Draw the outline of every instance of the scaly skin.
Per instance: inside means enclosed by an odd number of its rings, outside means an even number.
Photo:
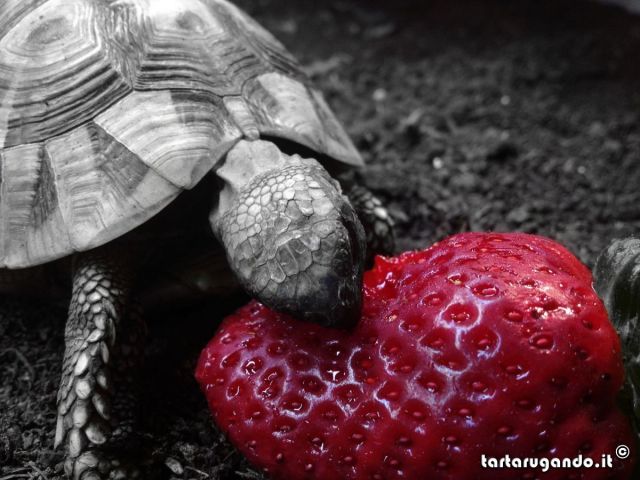
[[[344,190],[355,210],[365,230],[367,247],[367,264],[369,265],[373,262],[374,256],[378,254],[385,255],[390,255],[394,253],[395,245],[395,240],[393,232],[394,222],[380,200],[368,189],[352,182],[342,183]]]
[[[316,160],[286,155],[270,142],[260,141],[248,142],[242,141],[230,152],[224,165],[216,173],[227,182],[222,191],[219,205],[211,217],[212,226],[225,248],[231,268],[249,293],[276,310],[292,314],[297,318],[311,320],[327,325],[349,326],[358,318],[361,306],[361,283],[366,245],[365,233],[353,207],[342,193],[339,185]]]
[[[273,307],[304,318],[345,325],[359,315],[362,268],[366,249],[364,232],[355,211],[335,180],[316,161],[293,156],[291,164],[268,170],[233,185],[220,216],[217,211],[212,215],[214,228],[226,249],[229,263],[248,291]],[[58,400],[58,418],[56,445],[64,445],[67,453],[65,472],[74,480],[96,480],[134,478],[140,474],[130,456],[135,439],[135,422],[137,415],[137,375],[142,354],[144,326],[137,304],[131,294],[140,257],[125,245],[115,245],[77,255],[75,259],[72,296],[65,335],[66,348]],[[369,192],[358,191],[356,206],[374,229],[370,249],[389,244],[390,228],[374,228],[377,217],[383,224],[388,220],[380,217],[381,207]],[[263,142],[258,151],[280,152]],[[249,169],[236,165],[233,174],[245,174]]]
[[[137,476],[135,470],[129,470],[119,457],[133,434],[136,410],[135,378],[142,352],[144,325],[139,311],[131,301],[132,273],[126,262],[129,258],[120,252],[98,250],[77,256],[74,268],[73,290],[65,332],[65,352],[58,398],[58,418],[56,432],[56,446],[64,444],[66,449],[65,473],[74,480],[88,480],[133,478]]]

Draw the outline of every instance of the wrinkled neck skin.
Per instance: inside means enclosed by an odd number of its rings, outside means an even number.
[[[275,144],[264,140],[248,141],[242,140],[229,152],[225,161],[215,173],[223,183],[217,204],[210,216],[211,228],[225,248],[230,267],[248,293],[272,308],[305,319],[329,325],[350,325],[357,319],[360,310],[362,270],[365,248],[364,231],[349,201],[342,193],[339,185],[316,160],[283,153]]]

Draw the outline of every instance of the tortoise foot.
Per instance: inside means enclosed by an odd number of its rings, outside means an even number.
[[[68,477],[72,480],[126,480],[143,478],[140,470],[128,457],[130,453],[119,455],[114,452],[107,452],[95,449],[84,452],[76,458],[67,457],[65,464],[65,471]]]
[[[395,249],[394,222],[386,209],[378,198],[370,191],[364,187],[353,183],[345,182],[345,192],[357,213],[366,233],[367,253],[366,257],[367,264],[370,266],[376,254],[385,255],[390,255],[394,253]]]

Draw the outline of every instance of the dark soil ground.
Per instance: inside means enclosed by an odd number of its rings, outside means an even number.
[[[239,2],[290,48],[317,83],[370,164],[362,180],[385,200],[397,222],[398,249],[421,248],[448,234],[466,230],[517,230],[546,234],[564,243],[591,267],[599,250],[615,237],[640,231],[640,60],[640,20],[616,9],[583,2],[551,0],[422,1],[290,0],[244,0]],[[213,303],[185,312],[179,312],[151,321],[145,377],[144,463],[161,478],[210,479],[258,478],[215,430],[192,375],[195,359],[229,306]],[[27,306],[17,315],[11,305],[2,307],[0,322],[0,479],[57,479],[61,473],[61,454],[53,450],[56,391],[63,348],[64,309]]]

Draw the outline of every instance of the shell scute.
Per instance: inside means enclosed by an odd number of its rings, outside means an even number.
[[[16,268],[34,265],[104,244],[143,223],[171,202],[182,190],[194,187],[210,170],[215,170],[231,147],[242,138],[253,140],[265,135],[293,141],[352,166],[363,165],[360,157],[317,90],[313,89],[297,62],[275,38],[235,6],[223,0],[3,0],[0,11],[0,267]]]
[[[179,188],[190,188],[199,182],[202,178],[243,134],[225,112],[221,99],[204,92],[172,91],[164,90],[151,92],[134,92],[95,119],[96,123],[126,147],[157,173]]]
[[[118,65],[127,62],[123,52],[112,48],[101,26],[102,11],[93,3],[83,0],[50,0],[24,16],[18,24],[7,32],[0,32],[0,145],[6,148],[25,143],[37,143],[70,130],[88,121],[97,114],[131,91],[130,80],[122,75]]]
[[[72,250],[79,251],[90,249],[127,232],[160,210],[181,191],[141,161],[138,157],[96,123],[90,122],[74,130],[46,142],[56,180],[60,209],[71,240]]]

